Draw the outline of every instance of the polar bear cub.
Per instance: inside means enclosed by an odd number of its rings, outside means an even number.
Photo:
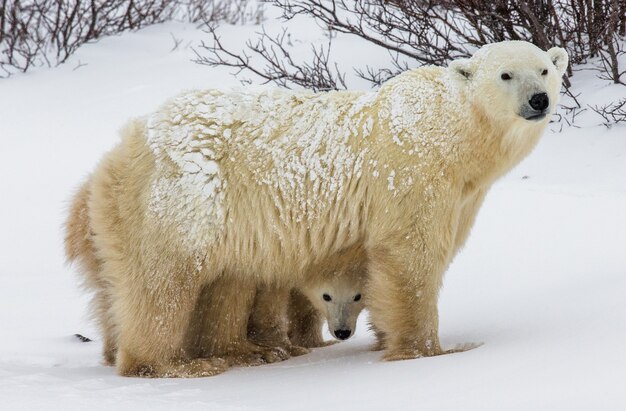
[[[307,302],[318,313],[315,317],[318,321],[310,323],[308,335],[299,335],[294,331],[290,337],[293,343],[305,342],[301,346],[310,347],[316,347],[324,345],[324,341],[317,338],[298,339],[304,337],[313,337],[313,333],[320,334],[320,322],[326,321],[330,335],[339,340],[345,340],[354,335],[357,320],[360,313],[364,309],[360,282],[355,284],[345,277],[336,277],[303,292],[293,291],[291,297],[291,322],[292,330],[307,324],[298,314],[302,307],[302,295],[306,298]]]
[[[325,342],[322,335],[322,327],[325,320],[330,334],[338,340],[345,340],[353,336],[356,329],[357,320],[364,307],[365,296],[364,292],[366,276],[366,260],[363,250],[356,248],[352,248],[344,252],[322,271],[322,279],[291,291],[289,311],[289,339],[295,345],[310,348],[324,346],[334,342]]]
[[[310,267],[307,281],[295,288],[260,287],[257,292],[254,305],[251,311],[248,327],[248,335],[251,340],[263,346],[281,347],[291,355],[299,355],[307,353],[313,348],[329,345],[336,341],[325,342],[322,333],[323,323],[327,322],[330,335],[339,340],[346,340],[354,334],[358,317],[363,309],[366,300],[364,290],[366,286],[367,268],[367,257],[362,247],[351,246]]]

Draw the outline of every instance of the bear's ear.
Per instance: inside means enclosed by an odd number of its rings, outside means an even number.
[[[548,56],[556,67],[560,75],[563,76],[568,66],[569,58],[567,52],[562,48],[557,47],[553,47],[547,51]]]
[[[473,75],[473,68],[470,59],[460,58],[461,59],[456,59],[451,62],[448,67],[451,72],[462,79],[467,80],[471,79]]]

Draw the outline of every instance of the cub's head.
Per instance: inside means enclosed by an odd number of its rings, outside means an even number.
[[[568,55],[564,49],[556,47],[544,51],[530,43],[521,41],[507,41],[483,46],[469,59],[456,59],[449,65],[450,75],[459,88],[467,90],[466,95],[472,105],[476,106],[484,115],[494,121],[521,121],[530,124],[548,121],[558,102],[562,78],[568,65]]]
[[[355,333],[357,319],[364,306],[363,282],[362,276],[350,273],[340,272],[334,276],[323,280],[302,290],[305,295],[311,302],[316,309],[324,316],[327,321],[330,333],[336,338],[341,340],[345,340],[351,337]]]

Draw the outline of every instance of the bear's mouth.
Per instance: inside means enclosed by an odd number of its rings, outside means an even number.
[[[549,107],[542,109],[534,109],[528,105],[524,105],[519,109],[518,115],[526,120],[531,121],[537,122],[544,119],[548,114],[550,112]]]
[[[527,120],[534,121],[538,121],[544,119],[546,116],[546,112],[540,112],[535,114],[523,117]]]

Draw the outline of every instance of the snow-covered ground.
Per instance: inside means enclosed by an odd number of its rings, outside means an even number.
[[[362,319],[355,338],[286,362],[253,368],[238,368],[212,378],[182,380],[121,378],[113,368],[100,366],[100,345],[97,332],[87,318],[87,297],[78,289],[75,269],[64,265],[61,226],[71,194],[104,153],[117,142],[116,131],[129,117],[149,112],[170,96],[185,88],[238,86],[239,82],[224,69],[199,66],[189,61],[193,54],[188,45],[208,37],[189,25],[168,23],[83,46],[64,66],[15,76],[0,83],[0,410],[10,410],[243,409],[275,410],[317,409],[624,410],[626,401],[626,126],[567,128],[562,133],[548,132],[532,155],[494,187],[485,202],[468,243],[446,275],[440,303],[441,316],[440,333],[444,346],[467,342],[484,342],[483,346],[464,353],[392,363],[379,362],[380,353],[367,351],[373,340]],[[626,96],[626,87],[610,86],[596,79],[592,72],[577,73],[576,88],[595,103]],[[377,61],[375,52],[351,38],[338,39],[336,52],[345,66]],[[256,27],[223,27],[220,32],[231,45],[241,44]],[[79,332],[96,341],[82,344],[72,335]],[[580,124],[600,122],[585,112]],[[184,42],[174,52],[171,34]]]

